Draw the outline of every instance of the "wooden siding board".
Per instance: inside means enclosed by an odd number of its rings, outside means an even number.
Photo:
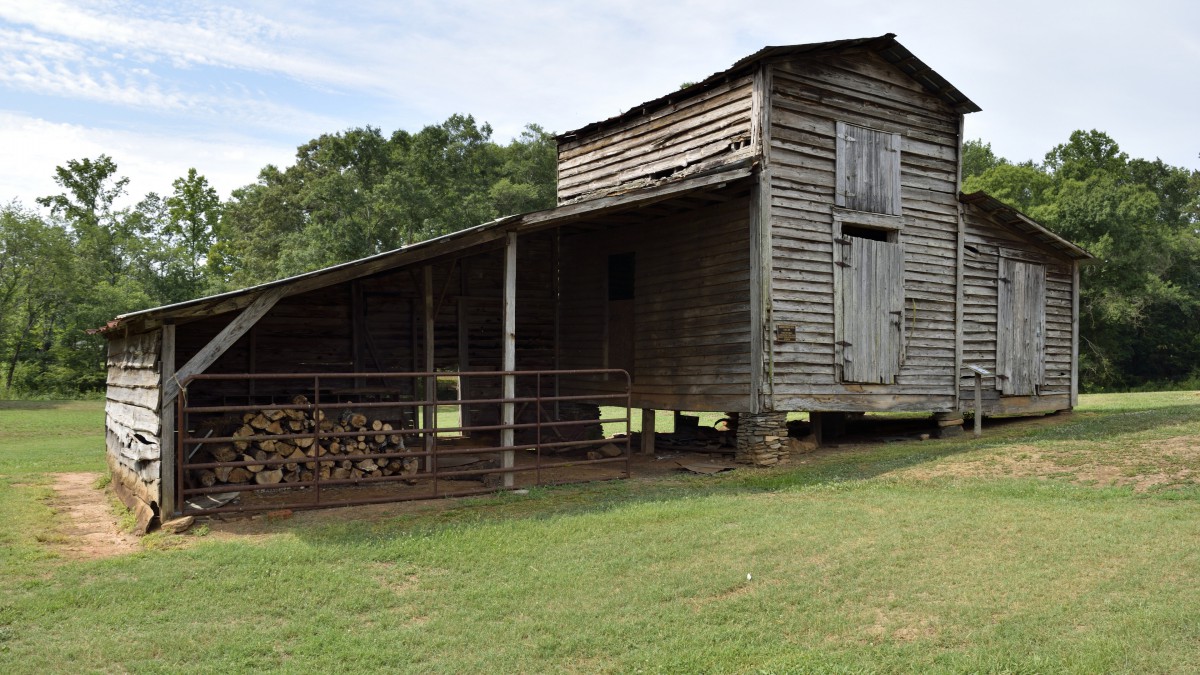
[[[710,159],[731,161],[739,155],[743,142],[748,146],[752,136],[753,78],[748,76],[694,98],[628,121],[614,128],[559,145],[558,196],[560,203],[582,195],[614,190],[625,184],[665,171],[683,168]]]

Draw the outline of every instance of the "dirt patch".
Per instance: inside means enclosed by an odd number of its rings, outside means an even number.
[[[137,538],[120,530],[107,493],[94,487],[98,477],[96,473],[79,472],[51,474],[56,495],[49,503],[50,507],[63,516],[64,524],[59,533],[62,537],[53,542],[54,548],[67,557],[77,559],[98,559],[131,553],[139,549],[139,543]]]

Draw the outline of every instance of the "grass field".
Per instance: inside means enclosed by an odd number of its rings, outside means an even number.
[[[1085,396],[1075,414],[988,426],[984,438],[841,447],[809,455],[786,467],[729,474],[584,485],[453,502],[302,513],[288,519],[219,524],[182,536],[152,535],[136,553],[101,560],[71,560],[54,553],[60,519],[48,505],[50,471],[103,471],[102,411],[98,403],[0,403],[0,672],[146,671],[150,672],[329,671],[469,672],[1200,672],[1200,394],[1176,393]]]

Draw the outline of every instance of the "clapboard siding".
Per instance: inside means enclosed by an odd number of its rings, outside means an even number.
[[[890,406],[913,407],[911,396],[930,396],[927,409],[944,409],[953,401],[955,370],[954,324],[956,293],[958,115],[893,67],[871,54],[861,53],[792,60],[775,64],[770,74],[771,87],[768,141],[771,183],[772,293],[771,313],[773,325],[795,327],[795,343],[772,340],[773,392],[777,409],[788,409],[789,401],[818,401],[828,409],[886,409]],[[843,382],[836,341],[836,312],[833,236],[837,165],[837,122],[900,135],[901,231],[898,240],[904,246],[903,362],[892,384],[864,385]]]
[[[667,175],[681,176],[691,168],[740,159],[749,155],[753,78],[747,76],[680,102],[559,145],[558,198],[560,204],[588,196],[595,196],[640,185]]]
[[[160,472],[161,450],[160,446],[161,332],[154,331],[146,333],[113,337],[108,341],[106,411],[106,455],[117,493],[135,513],[143,529],[156,513],[160,495]]]
[[[634,227],[622,226],[587,232],[562,233],[561,362],[563,368],[607,368],[606,349],[608,335],[607,264],[609,254],[633,253],[635,262],[633,404],[663,409],[689,409],[740,410],[749,403],[750,381],[749,230],[749,200],[744,190],[720,205],[670,216]],[[611,390],[615,382],[572,382],[574,389]]]
[[[994,376],[984,377],[982,384],[985,410],[991,412],[1052,410],[1069,407],[1072,362],[1072,274],[1070,261],[1032,243],[1029,239],[987,216],[983,211],[968,205],[964,209],[964,286],[963,365],[979,365],[992,373],[996,373],[999,305],[998,278],[1001,258],[1013,258],[1045,265],[1045,340],[1044,374],[1036,396],[1002,396]],[[974,405],[974,377],[966,374],[962,381],[961,394],[963,407],[970,408]]]

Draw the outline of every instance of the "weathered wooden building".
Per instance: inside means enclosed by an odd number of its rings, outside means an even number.
[[[971,365],[989,372],[982,413],[1056,411],[1074,406],[1077,390],[1078,266],[1089,254],[986,195],[959,193],[964,115],[979,108],[894,39],[887,36],[764,49],[699,83],[559,137],[558,208],[511,217],[374,257],[228,294],[121,316],[104,329],[110,341],[109,456],[115,477],[146,519],[180,510],[184,437],[172,435],[180,386],[197,373],[254,374],[248,378],[205,381],[204,401],[251,405],[291,395],[296,384],[268,376],[289,373],[358,373],[339,382],[360,399],[383,388],[419,401],[419,378],[367,381],[371,373],[495,372],[497,377],[466,376],[462,389],[464,416],[500,423],[499,449],[522,445],[520,402],[542,383],[521,385],[512,370],[553,372],[554,393],[565,404],[624,394],[633,408],[739,412],[739,452],[744,460],[769,464],[779,459],[786,412],[926,411],[952,419],[973,408]],[[578,373],[580,369],[620,369],[630,376]]]

